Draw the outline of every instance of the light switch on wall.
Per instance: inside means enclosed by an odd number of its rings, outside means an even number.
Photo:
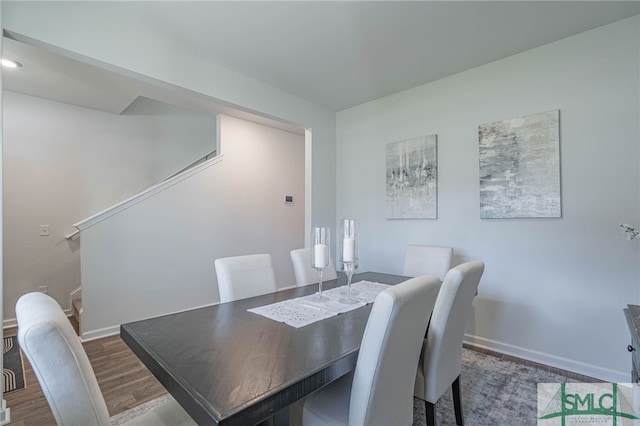
[[[40,236],[49,236],[50,234],[50,232],[49,225],[40,225]]]

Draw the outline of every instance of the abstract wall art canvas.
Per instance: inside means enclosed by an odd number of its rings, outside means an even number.
[[[386,211],[388,219],[437,219],[437,135],[434,134],[392,143],[386,144]]]
[[[495,218],[561,218],[560,148],[559,141],[559,109],[537,114],[490,123],[479,126],[480,196],[480,218]]]

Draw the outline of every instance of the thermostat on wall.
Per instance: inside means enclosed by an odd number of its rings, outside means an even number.
[[[293,204],[293,196],[291,195],[285,195],[284,198],[284,203],[287,204]]]

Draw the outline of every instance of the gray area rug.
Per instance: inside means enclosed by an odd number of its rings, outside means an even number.
[[[163,425],[186,426],[196,426],[195,422],[190,417],[168,393],[162,396],[114,416],[110,419],[113,426],[127,425],[128,426],[159,426]]]
[[[15,336],[3,337],[3,393],[7,393],[19,390],[25,388],[24,364],[21,351],[19,347],[17,337]]]
[[[493,356],[484,354],[471,350],[464,349],[461,379],[461,388],[465,426],[524,426],[537,424],[537,383],[548,383],[575,382],[578,381],[537,367],[511,361],[505,361]],[[436,413],[439,426],[456,425],[451,390],[449,389],[440,399],[436,405]],[[414,398],[414,426],[425,426],[426,422],[424,401]]]
[[[576,380],[532,366],[510,361],[505,361],[493,356],[470,350],[463,349],[463,365],[461,379],[461,388],[465,421],[466,426],[524,426],[537,424],[537,383],[575,382]],[[112,417],[113,425],[122,424],[137,418],[152,408],[167,403],[171,398],[166,395]],[[436,410],[439,426],[456,425],[450,389],[436,404]],[[414,426],[425,426],[426,422],[424,402],[414,398]]]

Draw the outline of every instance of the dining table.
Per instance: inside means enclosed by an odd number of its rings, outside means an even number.
[[[255,297],[208,306],[123,324],[120,328],[121,338],[167,390],[199,425],[252,425],[275,419],[283,423],[287,423],[289,406],[318,389],[354,370],[360,345],[372,305],[368,305],[298,328],[265,317],[247,310],[311,294],[318,292],[318,284],[291,288]],[[352,282],[367,281],[393,285],[405,281],[409,277],[375,272],[354,274]],[[348,279],[341,273],[337,279],[322,283],[325,289],[346,285]]]

